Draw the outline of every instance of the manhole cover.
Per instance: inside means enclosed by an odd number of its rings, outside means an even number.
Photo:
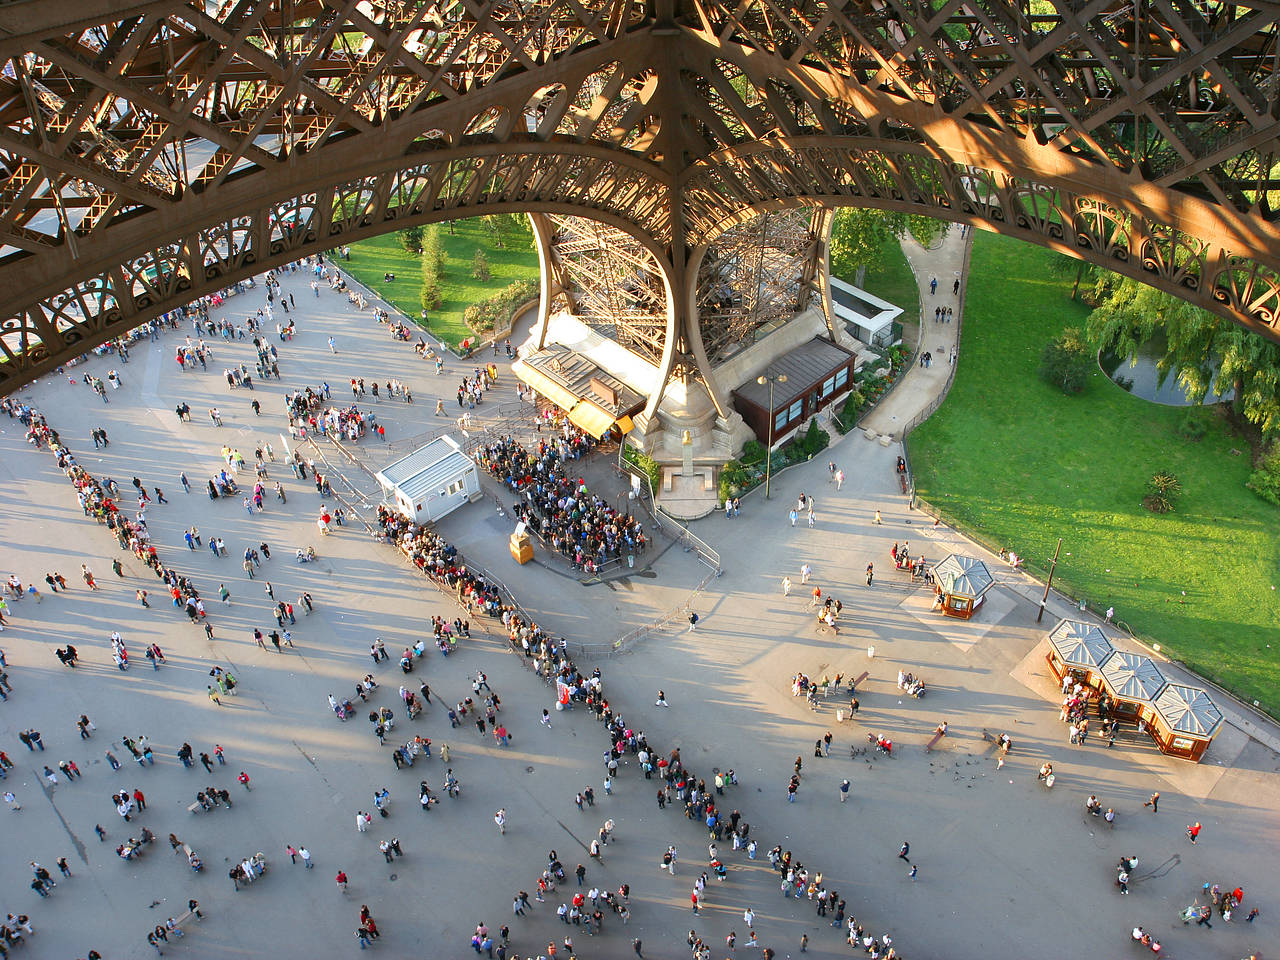
[[[526,773],[531,773],[535,770],[533,766],[527,766],[526,769]]]

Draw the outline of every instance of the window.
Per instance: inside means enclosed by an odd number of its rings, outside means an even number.
[[[847,383],[849,371],[848,367],[843,367],[836,372],[834,379],[834,389],[839,389]]]
[[[781,431],[785,426],[788,421],[788,412],[784,410],[776,414],[774,427],[775,431]]]
[[[464,483],[460,480],[450,484],[445,488],[439,489],[438,496],[442,497],[455,495],[464,489]]]
[[[835,377],[827,379],[822,385],[821,390],[821,397],[825,398],[829,396],[834,392],[835,386]]]
[[[787,412],[787,422],[797,419],[803,416],[804,408],[804,399],[802,398],[793,403]]]

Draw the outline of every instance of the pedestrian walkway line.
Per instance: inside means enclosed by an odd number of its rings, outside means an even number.
[[[916,278],[921,304],[919,334],[912,365],[885,399],[860,422],[859,427],[901,439],[933,411],[947,392],[955,370],[952,358],[958,363],[959,339],[966,289],[966,273],[971,235],[953,224],[937,246],[925,249],[908,235],[901,242],[902,250]],[[936,323],[931,316],[931,308],[951,308],[953,316],[950,322]],[[921,366],[926,354],[931,354],[929,366]]]

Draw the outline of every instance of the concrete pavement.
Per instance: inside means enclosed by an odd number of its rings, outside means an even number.
[[[654,803],[656,786],[627,765],[610,798],[602,794],[601,729],[576,710],[543,729],[536,720],[551,695],[496,639],[478,638],[455,656],[421,661],[433,690],[453,701],[470,693],[469,677],[482,668],[502,697],[514,741],[505,752],[466,727],[451,729],[439,706],[394,731],[447,743],[464,792],[425,815],[413,807],[419,778],[438,790],[445,768],[438,758],[397,773],[362,717],[338,724],[324,700],[373,669],[382,683],[377,704],[393,704],[401,676],[394,663],[374,669],[366,647],[379,634],[394,653],[433,614],[458,615],[448,602],[356,527],[319,539],[314,488],[283,475],[290,502],[251,519],[237,503],[181,493],[178,469],[196,484],[217,468],[221,444],[281,443],[280,390],[328,379],[338,399],[349,376],[396,376],[412,386],[417,404],[379,404],[391,440],[432,429],[435,394],[451,399],[459,362],[442,378],[334,294],[315,301],[298,274],[284,280],[302,310],[300,339],[281,347],[284,383],[257,389],[261,419],[217,375],[233,359],[251,361],[247,344],[218,345],[208,374],[180,373],[171,359],[175,335],[137,351],[109,405],[62,378],[48,378],[29,392],[92,472],[159,483],[172,503],[147,512],[162,554],[211,596],[224,581],[234,594],[229,609],[210,601],[215,642],[162,603],[143,611],[133,589],[159,583],[128,558],[122,584],[109,571],[116,549],[105,531],[83,517],[50,455],[24,445],[17,422],[0,420],[0,562],[29,582],[56,568],[71,581],[71,593],[15,604],[3,645],[15,690],[0,708],[0,741],[18,767],[3,784],[21,797],[0,850],[6,909],[33,915],[36,956],[146,957],[145,930],[196,895],[209,919],[165,952],[234,957],[258,952],[263,930],[283,957],[354,952],[357,909],[368,902],[385,934],[375,949],[465,958],[475,923],[512,924],[513,954],[536,954],[567,932],[552,909],[572,888],[524,918],[509,919],[513,892],[529,890],[551,847],[569,867],[586,862],[589,882],[630,883],[633,920],[625,930],[611,917],[600,940],[571,930],[579,957],[631,957],[630,937],[643,938],[645,957],[683,958],[690,926],[716,948],[731,929],[744,945],[743,908],[753,906],[762,944],[794,957],[803,932],[818,958],[849,951],[807,900],[783,900],[763,853],[777,842],[826,879],[873,934],[891,933],[902,957],[1024,957],[1023,933],[1065,945],[1067,911],[1090,917],[1090,947],[1111,956],[1136,923],[1160,934],[1171,956],[1239,957],[1266,945],[1280,793],[1275,751],[1229,727],[1200,766],[1164,758],[1136,737],[1107,748],[1067,746],[1027,591],[994,564],[1000,583],[977,620],[965,626],[929,614],[927,596],[889,571],[888,548],[895,539],[935,560],[964,542],[907,510],[891,467],[898,451],[849,434],[825,458],[775,477],[773,500],[749,497],[739,518],[709,517],[691,528],[725,557],[725,572],[698,601],[699,627],[671,629],[600,665],[610,703],[655,744],[677,747],[699,775],[732,768],[741,782],[723,800],[749,820],[762,852],[754,863],[720,845],[730,878],[711,882],[703,915],[692,917],[688,895],[705,862],[706,831]],[[553,633],[606,641],[681,601],[697,568],[686,553],[669,550],[644,575],[590,587],[505,558],[507,525],[483,502],[454,513],[441,529],[504,580]],[[269,539],[275,557],[266,568],[278,597],[311,592],[318,611],[295,627],[295,652],[260,651],[248,636],[252,625],[272,627],[262,581],[247,582],[235,561],[184,549],[180,531],[192,521],[236,550]],[[163,839],[172,830],[206,858],[198,876],[164,846],[129,864],[111,852],[126,827],[108,806],[111,789],[137,785],[148,795],[147,825]],[[815,715],[789,693],[793,673],[869,675],[855,721],[836,726],[834,698]],[[1175,917],[1207,881],[1242,885],[1261,920],[1185,929]],[[839,637],[817,632],[798,578],[802,562],[846,605]],[[107,739],[143,732],[157,742],[158,766],[110,773],[102,759]],[[141,660],[127,674],[110,667],[105,635],[118,627],[132,646],[159,641],[170,662],[155,673]],[[192,792],[210,779],[229,787],[242,766],[256,786],[229,810],[187,815]],[[64,855],[75,873],[45,902],[24,886],[28,862]],[[201,750],[222,742],[232,766],[209,777],[176,764],[172,750],[185,739]],[[231,862],[260,848],[272,862],[266,877],[237,894],[224,873]],[[236,670],[242,694],[219,709],[203,695],[214,664]],[[391,817],[359,835],[352,819],[384,784],[392,789]],[[42,790],[40,764],[63,755],[77,760],[85,779]],[[1114,861],[1135,852],[1144,864],[1128,898],[1114,893]],[[817,526],[790,528],[785,514],[801,490],[817,498]],[[851,753],[874,731],[892,736],[899,755],[889,762]],[[600,865],[589,861],[585,848],[606,814],[619,828]],[[999,772],[981,729],[1011,733],[1016,749]],[[1089,792],[1121,812],[1113,833],[1082,812]],[[926,699],[901,698],[893,683],[900,668],[930,683]],[[308,873],[282,855],[285,842],[308,844],[318,867]],[[407,856],[388,866],[376,849],[382,836],[399,836]],[[805,761],[798,803],[786,804],[785,787],[797,754]],[[86,559],[105,589],[93,595],[79,586],[74,568]],[[28,755],[15,733],[34,725],[49,751]],[[68,671],[51,651],[71,639],[85,664]],[[318,565],[294,566],[285,555],[311,542],[322,555]],[[825,460],[834,458],[850,476],[840,492],[826,482]],[[72,721],[84,711],[98,723],[93,742],[80,741]],[[657,870],[668,843],[682,851],[675,878]],[[1052,794],[1034,779],[1045,757],[1060,773]],[[895,854],[905,839],[921,872],[913,883]],[[813,758],[813,741],[830,729],[836,738],[830,759]],[[952,732],[931,755],[922,745],[943,718]],[[197,422],[181,426],[171,412],[178,398],[191,402]],[[590,782],[598,804],[580,814],[572,795]],[[95,453],[87,431],[106,426],[112,446]],[[199,414],[217,402],[227,426],[219,430]],[[339,866],[353,878],[346,898],[332,884]],[[1163,793],[1159,816],[1140,806],[1152,789]],[[1194,848],[1182,832],[1195,819],[1206,826]],[[492,814],[507,809],[508,833],[499,837]],[[838,803],[841,778],[854,781],[851,801]],[[1053,599],[1046,621],[1071,612]],[[878,569],[873,588],[863,582],[868,560]],[[780,578],[789,573],[797,586],[785,599]],[[661,687],[671,708],[653,705]]]

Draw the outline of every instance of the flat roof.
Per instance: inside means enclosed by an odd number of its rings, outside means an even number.
[[[442,481],[455,478],[464,471],[464,467],[472,465],[471,460],[451,437],[446,435],[433,439],[423,446],[378,472],[376,476],[381,483],[399,490],[412,499],[417,499],[419,495],[439,487]]]
[[[787,383],[775,383],[773,393],[775,410],[789,405],[802,396],[816,383],[821,382],[834,371],[856,357],[853,353],[821,337],[816,338],[777,358],[764,373],[771,377],[782,375],[787,377]],[[769,409],[769,383],[761,384],[752,377],[734,391],[736,395],[765,410]]]
[[[864,290],[832,276],[830,282],[831,295],[835,312],[844,319],[848,319],[844,314],[851,313],[863,320],[886,325],[903,313],[903,309]]]
[[[544,348],[520,358],[524,363],[563,387],[580,400],[588,400],[616,418],[632,411],[646,398],[584,355],[559,344],[549,344]],[[610,396],[602,395],[593,387],[593,380],[612,391],[616,397],[616,403]]]

